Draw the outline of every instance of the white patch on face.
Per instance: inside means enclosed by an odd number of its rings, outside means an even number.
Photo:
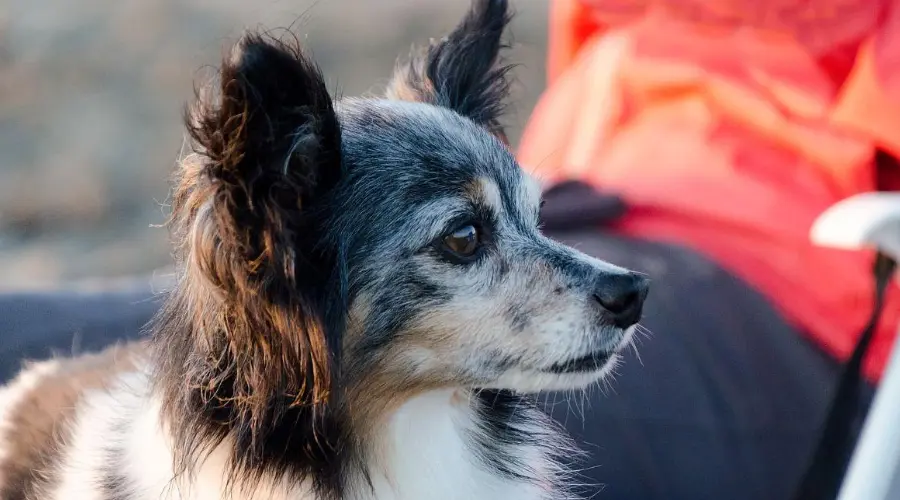
[[[481,178],[477,181],[481,191],[482,201],[487,205],[485,206],[499,218],[503,218],[502,217],[504,211],[503,208],[502,198],[497,184],[491,179],[485,178]]]
[[[522,211],[533,226],[537,227],[538,223],[537,217],[542,193],[540,185],[530,176],[520,171],[519,180],[516,184],[514,201],[518,209]],[[500,190],[496,182],[488,178],[480,178],[477,183],[481,189],[484,203],[497,216],[498,220],[503,220],[504,215],[511,217],[516,215],[505,213]]]

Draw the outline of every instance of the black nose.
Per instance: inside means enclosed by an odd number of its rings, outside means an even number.
[[[625,272],[620,274],[604,274],[598,280],[593,296],[596,300],[605,310],[605,314],[618,328],[627,328],[640,321],[644,302],[649,290],[649,279],[639,274],[632,272]]]

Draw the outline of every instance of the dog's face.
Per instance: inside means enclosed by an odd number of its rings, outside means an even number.
[[[344,338],[344,370],[369,378],[375,373],[413,385],[459,385],[531,391],[577,387],[596,380],[611,363],[639,317],[647,283],[638,275],[590,257],[542,236],[539,229],[540,187],[520,167],[505,145],[485,128],[451,110],[429,104],[383,100],[347,100],[338,106],[343,133],[343,158],[349,175],[337,186],[331,226],[341,231],[334,236],[347,244],[351,303],[348,333]]]
[[[400,395],[429,388],[453,386],[531,391],[579,387],[602,376],[639,319],[647,287],[646,279],[551,241],[539,233],[540,189],[520,168],[507,147],[500,121],[508,68],[499,64],[500,38],[508,19],[504,0],[479,0],[455,31],[398,69],[384,99],[350,99],[334,103],[318,70],[295,45],[259,35],[247,34],[223,63],[218,90],[198,101],[187,122],[197,153],[182,161],[173,198],[173,225],[182,272],[181,282],[158,320],[156,335],[166,404],[183,406],[182,413],[218,423],[206,429],[233,429],[241,446],[256,446],[261,432],[275,433],[278,421],[309,419],[320,424],[336,395],[355,391],[369,400]]]

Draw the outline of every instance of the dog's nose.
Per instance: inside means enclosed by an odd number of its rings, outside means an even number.
[[[610,318],[614,325],[620,328],[627,328],[639,322],[641,318],[643,306],[649,290],[649,279],[642,275],[632,272],[626,272],[619,274],[604,274],[598,281],[593,294],[594,299],[603,307],[606,315]]]

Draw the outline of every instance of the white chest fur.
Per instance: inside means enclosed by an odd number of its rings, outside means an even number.
[[[463,395],[450,390],[431,392],[408,401],[389,419],[382,441],[376,444],[370,471],[375,494],[367,487],[353,486],[351,493],[355,499],[404,500],[428,498],[434,500],[469,499],[501,500],[512,499],[550,499],[548,492],[531,483],[507,479],[488,469],[473,452],[472,435],[480,431],[473,411]],[[528,464],[536,471],[542,470],[544,463]],[[540,454],[534,453],[532,458],[539,460]]]
[[[246,500],[316,500],[304,485],[263,481],[253,494],[242,495],[231,488],[231,496],[227,495],[225,442],[208,456],[190,479],[173,480],[172,450],[159,418],[159,402],[149,397],[148,378],[140,372],[122,375],[118,387],[90,395],[79,410],[72,437],[59,471],[60,480],[48,498],[61,499],[79,498],[86,500],[104,497],[100,487],[104,473],[116,469],[125,480],[124,499],[209,500],[227,498]],[[484,465],[475,452],[474,433],[483,432],[478,424],[476,412],[462,393],[447,390],[428,393],[408,401],[389,417],[370,453],[369,474],[371,485],[359,475],[346,485],[345,497],[354,500],[481,500],[547,500],[556,498],[549,485],[510,479]],[[521,445],[509,451],[526,462],[527,468],[540,478],[554,466],[538,448]],[[119,448],[118,464],[106,464],[109,446]],[[536,427],[536,439],[546,438],[546,434]]]

